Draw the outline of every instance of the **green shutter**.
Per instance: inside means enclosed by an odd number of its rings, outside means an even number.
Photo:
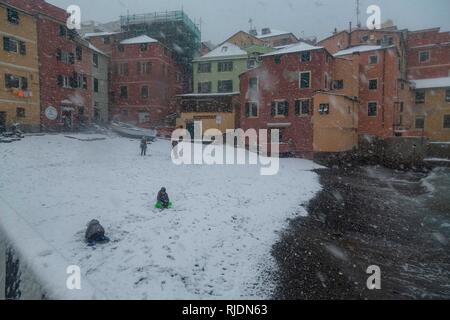
[[[285,102],[284,115],[287,116],[289,115],[289,105],[288,101]]]
[[[276,115],[276,103],[274,102],[272,102],[271,107],[271,115],[274,116]]]
[[[3,46],[5,51],[9,51],[9,38],[7,37],[3,37]]]
[[[26,43],[22,41],[19,42],[19,47],[20,49],[19,50],[21,55],[26,55]]]
[[[62,75],[58,75],[57,81],[59,86],[61,86],[62,88],[63,84],[63,76]]]
[[[245,109],[246,117],[248,118],[250,115],[250,104],[248,103],[245,104]]]
[[[299,116],[301,113],[301,109],[300,111],[301,105],[300,100],[296,100],[295,103],[295,115]]]

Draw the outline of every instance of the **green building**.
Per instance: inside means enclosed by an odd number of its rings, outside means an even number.
[[[180,116],[176,124],[192,131],[194,127],[194,122],[202,122],[203,131],[210,129],[218,129],[224,132],[228,129],[235,129],[237,125],[237,115],[236,111],[240,109],[239,100],[239,94],[240,87],[239,76],[247,70],[258,66],[259,55],[267,53],[273,49],[263,46],[254,45],[243,49],[236,45],[229,42],[225,42],[210,52],[203,56],[193,60],[193,81],[194,93],[181,95],[179,104],[181,108]]]

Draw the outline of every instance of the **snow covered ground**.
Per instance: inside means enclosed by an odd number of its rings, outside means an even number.
[[[279,175],[262,177],[258,166],[245,165],[237,166],[176,166],[171,162],[169,141],[157,141],[149,147],[149,155],[143,159],[139,154],[139,141],[116,137],[108,137],[104,140],[85,141],[87,136],[74,136],[82,140],[68,138],[61,135],[46,135],[26,138],[19,142],[0,145],[0,225],[16,242],[26,259],[37,266],[35,272],[54,285],[62,288],[66,270],[57,260],[82,267],[82,284],[91,286],[99,293],[96,297],[110,299],[206,299],[269,298],[273,284],[268,273],[274,270],[274,262],[269,251],[277,239],[277,235],[297,213],[306,214],[301,205],[309,201],[320,189],[318,178],[311,170],[319,167],[310,161],[297,159],[281,159]],[[87,247],[83,240],[86,224],[96,217],[106,228],[112,243],[92,248]],[[165,186],[175,206],[172,210],[160,211],[153,208],[157,191]],[[43,251],[41,242],[47,243],[49,249]],[[64,293],[59,292],[60,298],[65,298]]]

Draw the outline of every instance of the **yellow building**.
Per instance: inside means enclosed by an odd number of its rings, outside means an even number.
[[[414,130],[417,132],[421,132],[432,141],[439,142],[450,142],[450,77],[440,78],[418,80],[414,80],[415,88],[415,106],[413,107],[414,121]]]
[[[347,151],[351,151],[358,146],[358,113],[359,103],[352,97],[330,92],[322,92],[313,96],[315,113],[313,117],[313,125],[314,129],[313,138],[313,148],[315,153],[334,153]]]
[[[0,2],[0,34],[2,45],[0,52],[0,130],[9,129],[12,124],[20,122],[22,130],[32,132],[40,131],[40,103],[37,41],[37,32],[36,21],[34,17],[22,11]]]

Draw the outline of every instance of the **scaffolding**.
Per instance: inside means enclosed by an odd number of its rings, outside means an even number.
[[[159,12],[144,14],[137,14],[122,16],[120,18],[121,29],[130,37],[146,35],[159,41],[172,50],[177,61],[183,69],[185,77],[184,86],[184,90],[188,91],[192,90],[192,61],[199,53],[201,46],[201,32],[199,27],[182,11],[173,11]]]

